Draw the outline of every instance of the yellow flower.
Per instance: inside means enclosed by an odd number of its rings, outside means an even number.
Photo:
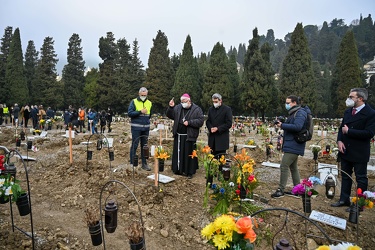
[[[212,237],[215,231],[216,231],[214,226],[213,223],[211,223],[209,224],[202,229],[201,232],[202,236],[203,236],[208,240],[212,239]]]
[[[215,227],[221,229],[221,231],[225,234],[231,232],[236,229],[235,220],[233,217],[234,216],[227,215],[223,215],[215,219],[214,223]]]
[[[225,236],[226,235],[222,235],[218,234],[220,235],[214,235],[213,239],[214,247],[215,245],[218,249],[219,250],[225,249],[230,246]]]
[[[350,246],[346,249],[349,250],[360,250],[363,249],[358,246]]]
[[[330,250],[330,247],[326,245],[324,245],[319,247],[315,250]]]
[[[225,156],[223,155],[221,155],[220,159],[220,163],[224,165],[226,162]]]
[[[242,171],[245,172],[251,173],[255,170],[253,170],[253,165],[251,163],[247,163],[242,166]]]

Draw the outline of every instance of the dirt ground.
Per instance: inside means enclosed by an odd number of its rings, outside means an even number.
[[[103,137],[86,133],[74,135],[72,149],[72,164],[70,164],[69,140],[64,135],[64,130],[54,128],[49,130],[45,138],[35,137],[28,131],[27,135],[39,151],[26,150],[26,140],[18,149],[20,154],[35,158],[37,161],[16,161],[16,156],[11,160],[16,162],[17,170],[17,179],[21,180],[22,188],[27,188],[24,166],[27,168],[31,194],[33,227],[35,236],[35,249],[102,249],[103,245],[93,247],[84,219],[84,209],[89,206],[104,207],[107,200],[115,199],[119,207],[118,224],[115,233],[104,233],[106,249],[129,249],[128,241],[125,234],[125,229],[130,222],[142,218],[145,226],[145,242],[148,250],[167,249],[214,249],[200,237],[200,230],[213,219],[209,212],[203,206],[203,196],[206,183],[203,166],[192,179],[182,176],[174,175],[170,169],[171,162],[167,161],[163,175],[174,178],[174,181],[156,186],[153,180],[146,177],[153,173],[145,171],[139,167],[133,168],[129,163],[129,153],[131,139],[128,122],[114,122],[112,133],[105,133],[105,137],[113,139],[114,161],[109,161],[107,145],[100,150],[96,150],[96,140]],[[265,209],[284,208],[303,214],[301,198],[287,196],[274,200],[269,196],[277,187],[280,169],[262,166],[262,162],[268,161],[279,164],[281,156],[277,151],[267,160],[264,143],[265,137],[252,131],[244,131],[245,135],[235,138],[240,149],[249,138],[255,139],[257,149],[246,149],[256,162],[256,171],[261,184],[255,191],[255,205]],[[259,228],[255,230],[258,236],[256,249],[270,249],[283,237],[288,238],[295,249],[306,249],[306,233],[314,235],[319,234],[317,229],[300,216],[280,210],[270,210],[265,216],[259,216]],[[0,249],[32,249],[32,240],[18,230],[12,231],[12,217],[16,226],[26,232],[31,233],[31,216],[20,217],[15,204],[11,205],[7,204],[0,204]],[[373,249],[374,242],[375,218],[374,210],[361,211],[358,225],[348,222],[345,230],[319,223],[327,235],[332,239],[356,243],[364,249]],[[345,207],[333,208],[329,205],[337,201],[339,194],[339,185],[336,189],[336,196],[332,201],[324,196],[325,186],[318,186],[320,194],[312,200],[312,209],[324,213],[346,219],[350,216]],[[302,178],[318,174],[314,172],[316,164],[307,145],[305,156],[298,159]],[[172,140],[168,132],[151,131],[148,145],[157,145],[161,142],[164,147],[171,150]],[[11,149],[15,148],[14,136],[15,128],[1,127],[0,145]],[[329,133],[325,138],[315,136],[308,144],[334,145],[335,134]],[[319,156],[318,162],[336,165],[335,154],[327,156]],[[369,189],[375,192],[375,174],[369,170]],[[203,127],[198,141],[207,142]],[[87,150],[94,152],[92,160],[86,161]],[[318,237],[315,241],[319,244],[328,243]],[[141,210],[141,217],[136,202],[131,193],[135,195]],[[108,185],[109,180],[115,180],[121,183]],[[152,168],[154,160],[150,158],[148,162]],[[309,247],[314,246],[309,238]],[[229,153],[234,154],[232,145]],[[289,179],[289,189],[293,185]]]

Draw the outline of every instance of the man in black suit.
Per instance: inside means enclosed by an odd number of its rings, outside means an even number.
[[[351,177],[354,170],[358,187],[362,189],[362,191],[366,191],[368,187],[367,169],[367,165],[370,155],[370,141],[375,133],[375,112],[369,105],[365,103],[368,97],[368,93],[366,89],[362,88],[355,88],[350,90],[350,94],[346,101],[346,104],[349,108],[345,110],[344,116],[340,128],[337,139],[339,154],[341,158],[341,170],[348,174],[342,173],[342,179],[341,192],[339,201],[330,205],[333,207],[349,206],[352,183]]]
[[[208,118],[206,122],[206,125],[209,133],[208,138],[208,144],[212,150],[212,154],[217,156],[221,154],[225,154],[227,149],[229,148],[229,132],[232,125],[232,111],[230,107],[223,104],[221,95],[215,92],[212,96],[213,107],[212,105],[208,111]]]

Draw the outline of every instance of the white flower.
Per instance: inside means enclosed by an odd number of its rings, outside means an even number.
[[[5,191],[5,195],[9,196],[13,194],[12,189],[11,191],[11,186],[9,186]]]
[[[340,150],[337,148],[333,148],[332,151],[334,152],[338,152]]]
[[[344,242],[345,243],[341,243],[335,246],[336,245],[332,245],[328,246],[330,247],[330,250],[347,250],[349,247],[354,246],[354,245],[350,243]],[[362,249],[361,247],[360,249]]]
[[[371,199],[371,198],[375,198],[375,194],[372,192],[368,191],[364,191],[363,194],[364,195],[368,198]]]
[[[234,185],[233,181],[232,183],[231,181],[229,184],[230,187],[233,187]]]
[[[0,178],[0,186],[3,186],[5,182],[5,178]]]
[[[313,144],[309,146],[311,149],[316,148],[320,150],[321,148],[321,146]]]

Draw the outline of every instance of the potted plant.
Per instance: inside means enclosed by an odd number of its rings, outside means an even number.
[[[321,150],[321,146],[317,145],[313,145],[315,144],[308,146],[310,147],[313,154],[313,159],[316,161],[318,158],[318,154]]]
[[[9,174],[5,175],[0,176],[0,191],[1,203],[5,203],[8,202],[10,197],[12,197],[12,201],[16,202],[16,204],[18,208],[20,216],[24,216],[29,214],[30,212],[30,206],[29,197],[27,192],[23,190],[19,184],[19,180],[16,180],[13,175]]]
[[[130,248],[132,250],[140,250],[145,249],[145,243],[143,229],[139,222],[135,221],[134,220],[126,230],[125,233],[127,236],[129,240]]]
[[[102,238],[99,212],[97,208],[93,206],[89,206],[91,207],[85,209],[85,213],[84,222],[87,224],[91,238],[93,246],[97,246],[102,244]]]

